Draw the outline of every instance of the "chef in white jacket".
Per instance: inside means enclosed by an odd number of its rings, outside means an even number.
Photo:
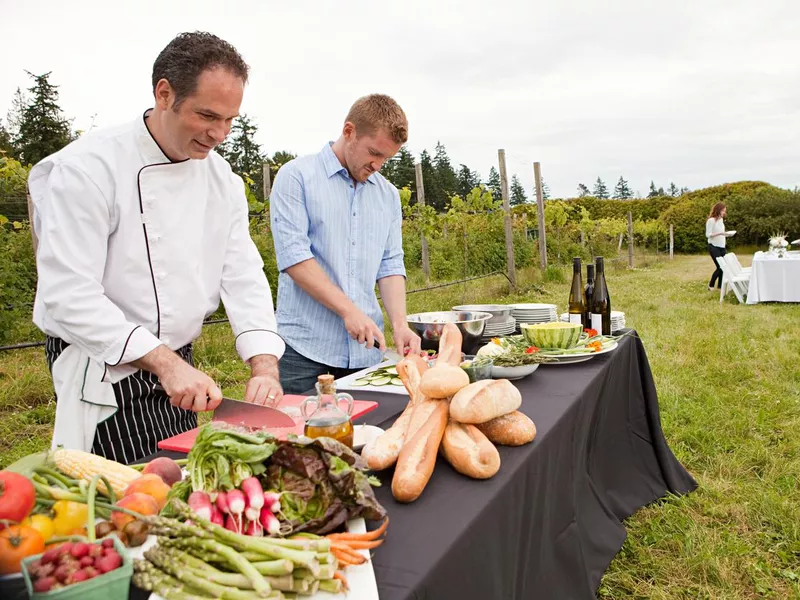
[[[156,105],[126,125],[86,135],[38,163],[30,173],[29,186],[34,205],[34,230],[39,242],[37,253],[38,282],[33,321],[47,336],[46,353],[53,375],[58,403],[53,445],[80,447],[127,464],[157,451],[157,442],[197,426],[196,412],[213,409],[221,400],[221,391],[210,377],[192,366],[191,343],[200,335],[203,319],[216,310],[222,299],[234,333],[236,350],[252,371],[244,400],[260,404],[276,404],[282,395],[277,364],[286,346],[277,333],[272,298],[259,253],[249,235],[247,204],[242,181],[213,149],[225,139],[239,110],[249,68],[232,45],[208,33],[185,33],[172,40],[154,62],[152,81]]]

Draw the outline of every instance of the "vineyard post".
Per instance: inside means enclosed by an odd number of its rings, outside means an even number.
[[[505,231],[506,250],[507,258],[508,275],[511,288],[515,292],[517,288],[515,262],[513,243],[513,235],[510,206],[508,183],[506,168],[505,153],[505,149],[499,149],[498,154],[501,183],[501,191],[503,203]]]
[[[674,245],[674,237],[673,224],[670,224],[669,235],[669,249],[670,257],[671,261],[673,259]]]
[[[540,265],[543,271],[547,268],[547,257],[546,240],[545,223],[544,202],[542,190],[541,171],[539,162],[534,162],[534,176],[536,189],[539,241]]]
[[[424,223],[421,223],[420,231],[421,241],[422,268],[425,276],[426,283],[430,283],[430,267],[427,241],[424,230]],[[420,207],[424,209],[425,203],[424,186],[421,163],[415,163],[415,169],[417,194],[418,214],[422,217]]]
[[[634,264],[634,247],[633,226],[632,213],[633,212],[629,211],[627,216],[628,236],[628,263],[630,268],[633,268]]]

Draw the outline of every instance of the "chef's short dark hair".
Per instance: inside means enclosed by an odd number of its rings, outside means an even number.
[[[179,34],[163,49],[154,62],[152,76],[153,93],[160,79],[166,79],[176,93],[175,109],[181,102],[195,91],[199,77],[206,70],[222,67],[239,77],[246,83],[248,79],[249,67],[235,48],[229,43],[210,33],[204,32],[189,32]]]

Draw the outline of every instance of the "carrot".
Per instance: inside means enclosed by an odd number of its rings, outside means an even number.
[[[359,554],[357,560],[351,555],[335,549],[331,551],[340,564],[344,566],[357,565],[363,564],[367,560],[364,556]]]
[[[349,590],[349,586],[346,578],[343,572],[337,570],[334,574],[334,579],[336,579],[341,580],[344,591],[348,591]]]
[[[348,546],[338,543],[333,543],[332,541],[331,548],[332,552],[339,558],[339,554],[349,558],[350,561],[357,561],[357,565],[366,561],[366,558],[362,555]]]
[[[354,550],[359,549],[371,549],[376,547],[382,544],[384,540],[380,538],[379,540],[369,541],[364,541],[348,540],[346,543],[347,546]]]
[[[382,535],[385,532],[389,522],[388,515],[382,525],[378,528],[372,531],[358,534],[352,533],[348,533],[330,534],[326,537],[333,540],[359,540],[363,541],[376,539]]]

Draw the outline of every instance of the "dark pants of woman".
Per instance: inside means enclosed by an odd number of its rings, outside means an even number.
[[[726,252],[725,248],[718,247],[708,243],[708,249],[715,267],[715,270],[709,283],[709,287],[714,287],[716,281],[716,287],[721,289],[722,277],[723,275],[722,270],[719,266],[716,259],[719,257],[725,256]]]

